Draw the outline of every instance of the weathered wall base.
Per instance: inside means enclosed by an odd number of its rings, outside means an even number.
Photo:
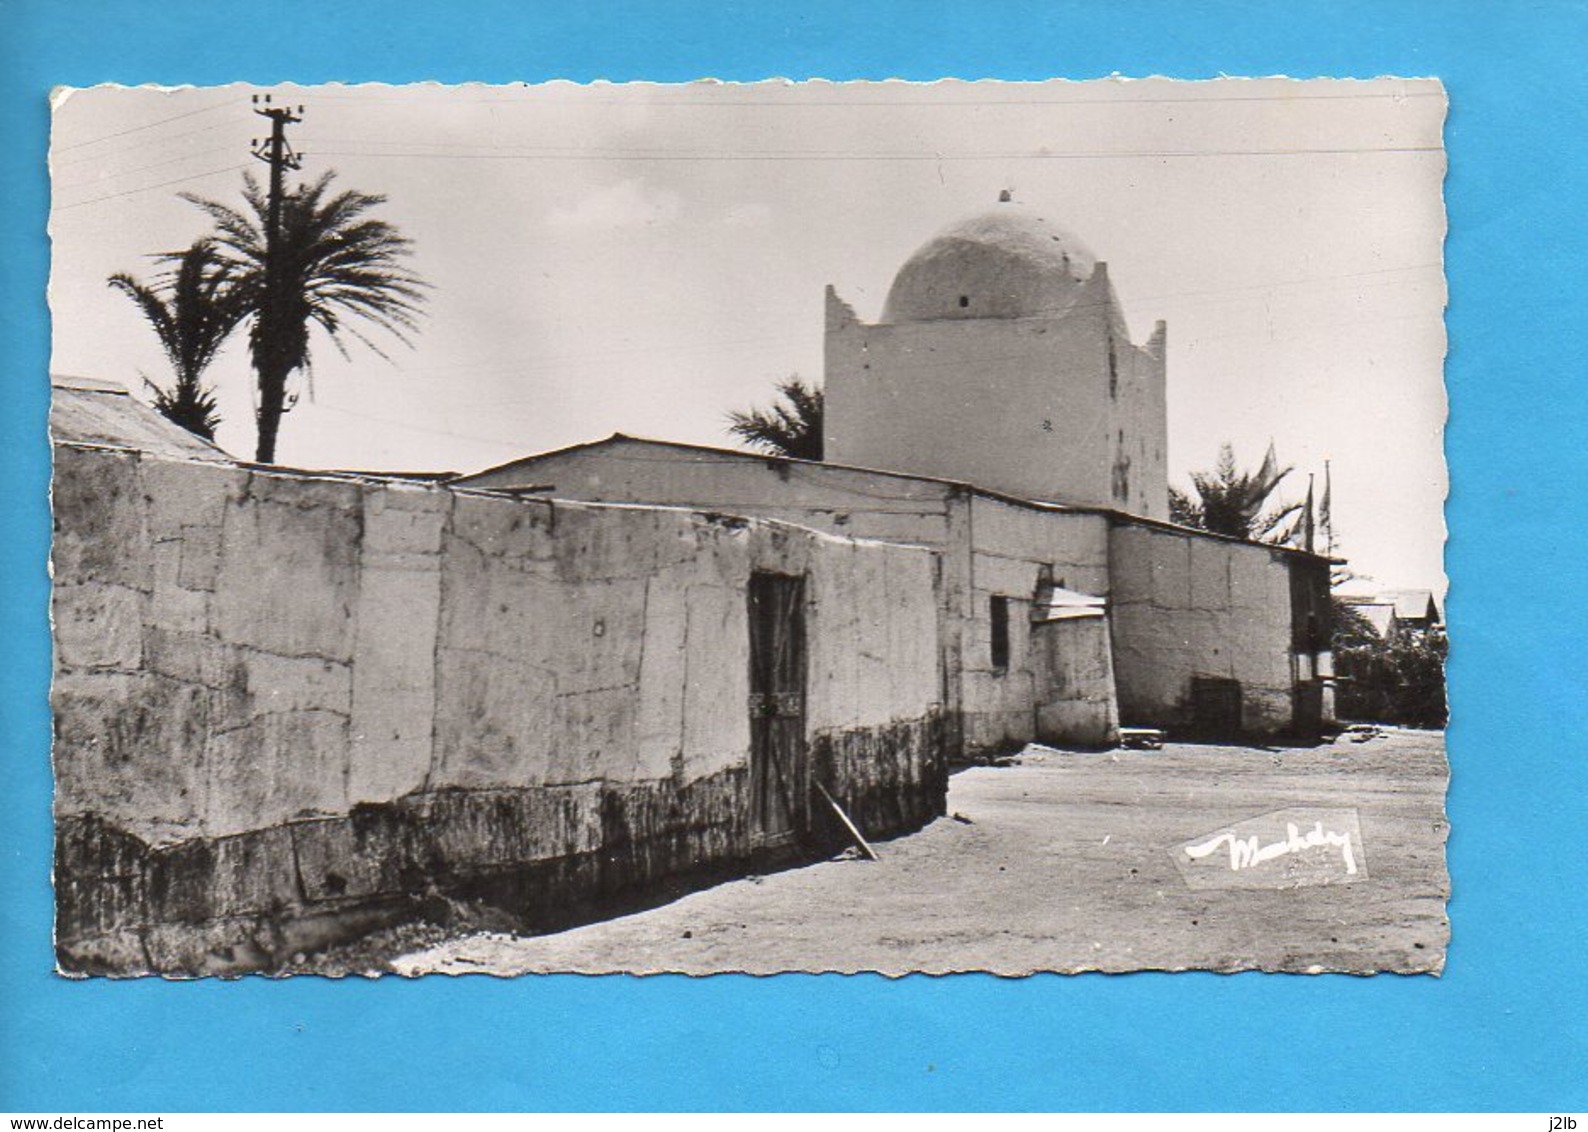
[[[71,974],[163,974],[192,976],[287,970],[297,957],[393,923],[430,918],[439,900],[481,901],[499,908],[525,930],[552,930],[594,918],[628,899],[639,900],[663,881],[729,875],[742,870],[754,855],[746,769],[735,767],[690,782],[598,783],[412,794],[391,803],[358,805],[347,815],[301,820],[249,832],[154,847],[92,815],[65,817],[56,828],[57,956],[60,969]],[[868,836],[883,837],[915,830],[942,814],[946,783],[942,718],[937,713],[922,719],[816,737],[811,753],[818,782],[845,783],[841,799]],[[833,832],[817,821],[802,852],[832,848]]]
[[[883,837],[916,830],[945,813],[948,770],[947,723],[942,715],[934,714],[926,718],[880,727],[817,734],[810,748],[816,781],[845,784],[834,796],[868,837]],[[815,813],[827,809],[824,804],[813,806]]]

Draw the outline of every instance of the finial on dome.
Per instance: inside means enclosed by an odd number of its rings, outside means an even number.
[[[1005,188],[1000,191],[998,199],[1000,203],[1012,203],[1012,190]]]

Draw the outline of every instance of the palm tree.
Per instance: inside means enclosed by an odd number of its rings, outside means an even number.
[[[1262,464],[1255,473],[1238,472],[1232,445],[1226,443],[1221,446],[1217,464],[1213,472],[1191,474],[1196,497],[1171,486],[1169,504],[1171,520],[1180,524],[1235,537],[1279,544],[1288,543],[1295,538],[1302,516],[1303,504],[1295,503],[1264,510],[1270,497],[1293,468],[1289,466],[1279,468],[1272,443]]]
[[[201,383],[201,376],[214,359],[222,344],[247,313],[236,287],[235,266],[221,256],[212,238],[195,241],[185,252],[163,254],[156,259],[173,266],[150,286],[123,272],[110,276],[107,283],[135,303],[154,330],[175,374],[175,384],[168,388],[145,379],[155,394],[155,408],[173,422],[210,441],[220,420],[212,390]]]
[[[274,463],[280,419],[291,407],[286,384],[293,373],[311,367],[310,332],[313,325],[322,329],[346,358],[346,337],[355,338],[385,358],[384,352],[361,331],[358,322],[389,333],[408,345],[407,332],[415,330],[425,283],[404,263],[412,244],[390,223],[365,215],[386,201],[385,196],[348,191],[331,194],[332,171],[312,183],[301,184],[282,197],[278,237],[274,249],[267,246],[270,211],[268,196],[252,176],[244,175],[245,211],[186,193],[183,198],[203,209],[217,225],[216,239],[237,271],[239,289],[251,318],[250,347],[259,390],[257,461]]]
[[[818,461],[823,460],[823,391],[819,386],[808,385],[796,374],[775,385],[783,403],[775,403],[769,408],[730,412],[728,432],[754,447],[775,455]]]

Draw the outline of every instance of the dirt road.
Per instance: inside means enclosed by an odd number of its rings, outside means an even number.
[[[876,970],[889,974],[983,970],[1000,973],[1165,968],[1438,972],[1448,940],[1444,797],[1447,772],[1441,733],[1393,730],[1368,742],[1273,750],[1174,744],[1158,752],[1060,753],[1032,747],[1012,765],[966,769],[951,780],[947,817],[916,834],[879,845],[882,861],[838,860],[721,885],[643,912],[543,937],[471,934],[402,957],[393,964],[402,973],[679,971],[683,973]],[[1360,870],[1345,883],[1194,887],[1186,872],[1185,847],[1249,819],[1295,806],[1330,814],[1353,811],[1360,828]],[[1226,885],[1223,844],[1197,874]],[[1296,851],[1328,865],[1341,851],[1324,847]]]

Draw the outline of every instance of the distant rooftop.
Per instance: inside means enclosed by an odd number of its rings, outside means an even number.
[[[1440,624],[1442,617],[1432,591],[1427,589],[1396,589],[1377,592],[1342,592],[1337,595],[1340,601],[1355,608],[1372,618],[1371,610],[1383,610],[1382,616],[1387,619],[1391,612],[1398,621],[1426,621],[1432,624]]]
[[[53,441],[132,449],[153,454],[188,459],[231,460],[226,451],[169,421],[157,411],[132,396],[124,386],[103,380],[64,375],[51,375],[52,394],[49,428]]]

